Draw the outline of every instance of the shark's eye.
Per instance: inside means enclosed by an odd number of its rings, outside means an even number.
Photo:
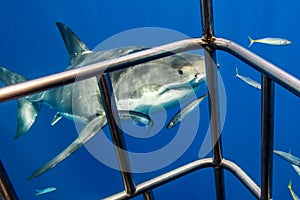
[[[183,75],[183,71],[180,69],[179,68],[178,73],[179,75]]]

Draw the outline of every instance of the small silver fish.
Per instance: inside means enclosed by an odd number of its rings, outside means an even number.
[[[40,195],[45,194],[56,191],[57,189],[54,187],[47,187],[49,188],[41,189],[36,189],[36,192],[35,196],[39,196]]]
[[[294,200],[300,200],[300,199],[295,193],[292,188],[292,181],[290,181],[288,185],[288,188],[290,192],[293,199]]]
[[[299,166],[300,166],[300,158],[299,158],[295,156],[290,153],[287,153],[282,151],[274,150],[274,153],[278,155],[279,156],[292,164]]]
[[[255,81],[248,77],[245,77],[239,74],[238,73],[238,68],[236,68],[236,77],[239,78],[249,85],[251,85],[251,86],[260,90],[261,88],[261,84]]]
[[[207,95],[206,93],[205,95],[198,98],[184,107],[182,110],[178,111],[175,115],[170,121],[167,125],[166,129],[167,128],[168,129],[173,127],[180,123],[184,118],[198,106]]]
[[[291,163],[292,166],[299,176],[300,176],[300,170],[299,166],[292,164]]]
[[[292,42],[289,40],[284,39],[280,38],[270,38],[272,37],[267,38],[257,39],[252,39],[249,35],[248,37],[250,41],[250,43],[248,47],[252,46],[253,43],[261,43],[265,44],[274,45],[278,46],[291,44]]]

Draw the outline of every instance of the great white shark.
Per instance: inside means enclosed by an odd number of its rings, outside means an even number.
[[[194,94],[199,88],[201,84],[205,79],[205,65],[203,56],[197,54],[187,53],[180,53],[149,62],[137,65],[110,73],[118,110],[129,111],[134,119],[134,116],[146,118],[151,107],[151,111],[163,107],[166,109],[178,105],[180,100]],[[77,138],[65,149],[51,160],[32,174],[29,179],[39,176],[55,166],[75,151],[101,130],[107,123],[107,121],[101,98],[101,94],[98,85],[98,79],[95,77],[81,81],[17,99],[18,108],[17,119],[17,128],[15,138],[19,138],[27,132],[33,124],[39,112],[41,105],[45,104],[58,111],[51,124],[54,124],[62,117],[84,123],[84,127]],[[88,49],[86,45],[76,36],[72,30],[62,23],[56,22],[57,26],[61,34],[70,58],[70,64],[66,70],[77,68],[94,63],[115,58],[147,49],[149,47],[132,46],[113,49],[98,52],[94,52]],[[22,76],[3,67],[0,67],[0,80],[6,85],[10,85],[26,81],[27,79]],[[124,119],[129,117],[125,113]]]

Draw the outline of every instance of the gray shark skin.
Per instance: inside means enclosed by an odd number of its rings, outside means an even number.
[[[182,53],[163,58],[110,73],[112,83],[117,104],[118,110],[129,111],[133,111],[128,113],[120,112],[120,118],[128,119],[128,114],[142,121],[150,121],[147,117],[150,106],[152,111],[162,106],[166,109],[178,105],[178,101],[188,97],[194,93],[205,79],[205,66],[203,56],[189,53]],[[34,122],[42,104],[45,104],[58,111],[51,124],[55,124],[62,117],[83,123],[85,125],[77,138],[63,151],[43,166],[34,172],[28,179],[36,178],[58,164],[84,144],[101,130],[107,123],[106,117],[103,107],[97,78],[93,77],[88,79],[64,86],[42,92],[18,99],[17,131],[15,138],[18,138],[27,132]],[[57,22],[57,25],[62,36],[70,58],[70,65],[66,70],[77,68],[94,63],[119,57],[147,49],[147,47],[143,47],[133,46],[114,49],[98,52],[92,52],[86,46],[68,27],[61,23]],[[0,66],[0,79],[4,84],[9,85],[22,82],[27,80],[23,77]]]

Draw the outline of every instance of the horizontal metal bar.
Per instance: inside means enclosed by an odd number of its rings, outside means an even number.
[[[260,198],[261,189],[260,188],[243,170],[236,164],[228,160],[224,159],[223,158],[222,165],[223,167],[233,173],[241,182],[246,187],[247,187],[250,192],[258,199]]]
[[[104,70],[111,71],[128,67],[132,65],[141,63],[160,58],[170,55],[170,52],[177,53],[189,50],[198,49],[202,46],[206,46],[209,45],[200,38],[196,38],[194,39],[188,39],[164,45],[118,58],[93,64],[80,68],[66,71],[17,84],[0,88],[0,102],[2,102],[29,95],[30,94],[57,87],[72,83],[76,80],[82,80],[101,74]],[[234,55],[268,76],[273,80],[298,96],[300,96],[300,81],[296,78],[256,55],[231,41],[220,38],[216,38],[212,44],[216,48],[226,51]]]
[[[135,196],[139,195],[155,188],[172,181],[185,175],[200,169],[209,167],[213,167],[214,165],[212,158],[208,158],[204,159],[201,159],[190,163],[178,168],[166,173],[147,181],[140,184],[136,186],[136,192],[131,196],[127,195],[125,191],[116,194],[109,197],[105,198],[105,200],[115,200],[128,199]]]
[[[215,48],[226,51],[235,56],[241,60],[245,62],[257,70],[270,78],[274,81],[282,86],[291,92],[300,97],[300,80],[289,74],[283,70],[262,58],[241,46],[229,40],[224,39],[220,38],[216,38],[214,42]]]
[[[94,76],[99,75],[104,72],[109,72],[149,61],[168,56],[175,53],[179,53],[185,51],[197,49],[201,48],[201,44],[207,44],[200,38],[193,39],[188,39],[164,45],[150,49],[135,53],[110,60],[105,61],[89,65],[79,68],[71,70],[66,71],[52,75],[21,83],[9,86],[4,87],[0,89],[0,102],[2,102],[29,95],[30,94],[53,88],[61,86],[72,83],[76,80],[77,81],[83,80]]]
[[[115,194],[109,197],[105,198],[105,200],[117,200],[128,199],[136,196],[158,187],[162,185],[184,176],[188,174],[203,168],[211,167],[215,167],[215,165],[212,158],[204,158],[206,159],[201,159],[190,163],[171,171],[161,175],[157,177],[142,183],[136,186],[136,192],[131,196],[127,195],[125,191]],[[228,170],[234,174],[248,189],[257,199],[259,199],[261,190],[259,186],[236,164],[228,160],[223,159],[220,166]]]

